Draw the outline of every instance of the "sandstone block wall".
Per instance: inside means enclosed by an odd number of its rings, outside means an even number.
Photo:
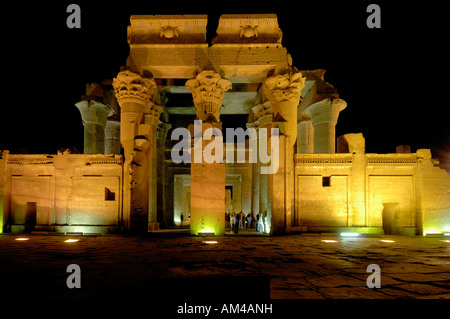
[[[17,232],[38,230],[57,231],[105,232],[119,230],[122,222],[121,198],[122,188],[122,158],[118,155],[83,155],[79,154],[37,155],[15,155],[4,153],[0,162],[0,196],[2,204],[2,221],[3,231]]]

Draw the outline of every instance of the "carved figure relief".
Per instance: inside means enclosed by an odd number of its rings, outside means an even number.
[[[167,26],[163,26],[165,27],[161,27],[160,34],[160,38],[172,39],[173,38],[178,38],[179,34],[178,33],[178,29],[177,27]]]
[[[255,26],[248,25],[244,26],[241,26],[240,29],[240,37],[249,38],[258,38],[258,29],[257,31],[258,26]]]

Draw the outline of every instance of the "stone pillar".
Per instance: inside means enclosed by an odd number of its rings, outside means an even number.
[[[158,157],[157,146],[157,131],[160,120],[159,119],[161,113],[164,107],[150,102],[147,109],[145,116],[145,123],[150,126],[150,128],[149,143],[150,141],[148,158],[149,176],[148,184],[149,186],[148,191],[149,189],[148,197],[149,195],[148,214],[148,229],[151,230],[159,229],[159,224],[157,220],[157,179],[158,175],[157,168]]]
[[[297,111],[301,96],[301,91],[305,85],[305,79],[298,70],[291,66],[280,66],[275,69],[272,75],[266,78],[263,84],[263,97],[269,100],[271,104],[273,115],[273,122],[272,127],[279,128],[279,168],[277,172],[268,176],[267,185],[268,201],[267,218],[271,212],[271,224],[270,233],[274,234],[289,233],[290,231],[292,217],[294,213],[294,170],[293,147],[297,139]]]
[[[295,144],[297,137],[297,108],[300,101],[301,91],[305,85],[305,79],[299,71],[290,66],[288,67],[279,67],[275,69],[274,74],[265,79],[263,86],[263,95],[271,102],[273,115],[273,122],[276,123],[280,130],[280,134],[289,135],[291,146]]]
[[[110,107],[94,100],[84,100],[74,104],[80,111],[84,127],[84,154],[104,154],[105,132],[105,128],[108,116],[112,115],[113,111]]]
[[[212,137],[210,141],[202,138],[206,130],[221,130],[221,124],[219,121],[220,113],[220,109],[225,91],[231,89],[231,81],[221,78],[219,74],[214,71],[207,70],[200,73],[193,79],[187,81],[186,86],[192,93],[197,115],[197,120],[202,120],[202,125],[190,125],[191,136],[193,136],[194,140],[191,156],[191,209],[190,234],[197,235],[203,233],[212,233],[215,235],[224,235],[225,231],[225,165],[222,160],[223,156],[218,162],[205,161],[205,156],[201,156],[201,161],[197,162],[201,151],[202,155],[206,147],[210,148],[212,144],[221,146],[223,151],[223,136]],[[214,152],[219,151],[214,147]]]
[[[166,171],[167,168],[165,158],[165,143],[168,131],[169,131],[172,125],[168,123],[160,123],[157,130],[157,188],[157,220],[158,224],[166,226],[164,213],[166,209],[166,180],[167,176]]]
[[[314,132],[311,120],[304,120],[298,123],[297,151],[297,153],[314,153],[314,149],[313,136]]]
[[[156,87],[155,80],[143,78],[138,74],[128,71],[121,71],[113,81],[113,85],[117,100],[121,108],[121,122],[120,137],[125,159],[124,165],[123,188],[123,218],[124,226],[133,231],[138,232],[147,232],[149,219],[148,215],[149,205],[149,181],[152,177],[153,170],[150,169],[149,160],[151,149],[151,145],[152,135],[156,134],[152,127],[152,125],[146,122],[145,114],[150,114],[149,109],[149,103],[153,94],[152,91]]]
[[[346,108],[347,104],[343,99],[333,99],[327,98],[319,102],[309,105],[306,109],[304,113],[311,117],[314,130],[314,153],[327,153],[334,154],[336,151],[336,144],[335,129],[340,111]]]
[[[290,231],[294,206],[294,192],[293,165],[289,165],[293,160],[292,145],[289,140],[291,136],[281,135],[279,137],[279,167],[277,171],[267,176],[268,210],[267,218],[271,217],[270,230],[270,234],[277,235],[291,232]]]
[[[253,218],[256,218],[256,215],[259,213],[260,209],[260,175],[261,177],[260,170],[260,164],[261,163],[257,162],[256,163],[252,163],[252,207],[251,205],[252,210]]]
[[[8,225],[9,209],[8,205],[9,201],[9,195],[7,191],[7,177],[8,175],[6,171],[7,167],[7,163],[9,152],[8,150],[0,150],[0,233],[8,232]]]
[[[348,198],[349,202],[348,209],[348,226],[358,227],[359,226],[366,226],[368,221],[366,211],[366,170],[365,139],[361,133],[351,133],[340,136],[337,140],[337,145],[338,153],[348,153],[352,154],[351,176],[349,176],[348,191]]]
[[[268,174],[261,174],[261,165],[260,158],[258,155],[257,159],[257,163],[253,164],[253,175],[252,179],[253,187],[253,193],[252,204],[253,209],[257,209],[254,213],[254,219],[256,215],[259,211],[261,218],[271,216],[271,210],[268,211],[268,197],[267,188]],[[265,103],[259,104],[252,107],[253,122],[247,124],[247,128],[254,128],[257,130],[258,148],[259,153],[260,142],[259,137],[259,130],[263,129],[269,132],[272,127],[272,121],[273,117],[272,108],[270,101],[266,101]],[[270,135],[268,134],[268,140]],[[270,147],[266,148],[270,150]]]
[[[107,154],[120,154],[120,122],[119,122],[115,120],[107,120],[106,124],[105,133],[105,148],[104,153]]]

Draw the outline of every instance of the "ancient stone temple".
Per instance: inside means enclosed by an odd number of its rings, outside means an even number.
[[[290,55],[282,44],[282,33],[274,14],[221,15],[215,37],[210,45],[206,40],[207,15],[131,16],[128,29],[129,57],[115,78],[87,85],[86,93],[74,107],[78,107],[84,130],[84,154],[71,154],[67,151],[56,154],[22,155],[1,151],[0,156],[0,230],[5,232],[42,231],[73,232],[127,232],[142,233],[179,225],[189,225],[191,234],[224,235],[226,230],[225,212],[237,212],[261,216],[265,234],[287,234],[293,232],[347,232],[413,235],[450,232],[450,178],[448,172],[439,168],[428,149],[419,149],[413,154],[408,147],[399,147],[396,154],[366,154],[363,134],[352,133],[336,137],[336,127],[340,115],[344,116],[347,105],[332,85],[325,81],[325,70],[301,70],[301,60],[296,68]]]

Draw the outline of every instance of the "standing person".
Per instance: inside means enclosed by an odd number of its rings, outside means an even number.
[[[241,210],[238,215],[239,216],[238,221],[239,219],[239,228],[243,229],[241,228],[243,228],[243,221],[242,214],[243,214]]]
[[[259,228],[259,230],[258,231],[263,233],[264,231],[264,215],[261,214],[259,218],[258,224]]]
[[[239,219],[239,214],[235,214],[233,219],[234,225],[234,234],[238,234],[239,227],[239,223],[240,217]]]
[[[260,225],[259,221],[261,217],[259,211],[258,214],[256,216],[256,231],[259,232],[260,232]]]
[[[252,217],[250,213],[247,215],[247,228],[250,229],[252,224]]]
[[[230,222],[231,232],[234,233],[234,217],[235,213],[233,212],[231,213],[230,214]]]

